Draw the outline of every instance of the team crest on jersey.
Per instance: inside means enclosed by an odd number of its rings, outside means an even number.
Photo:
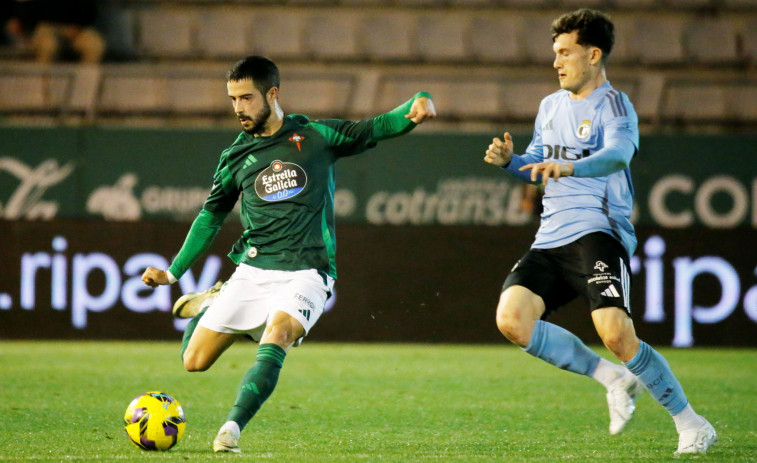
[[[291,198],[299,194],[305,187],[307,183],[307,176],[304,170],[298,165],[293,163],[276,160],[272,162],[270,166],[262,171],[255,180],[255,188],[256,192],[260,198],[266,201],[278,201]]]
[[[298,149],[298,151],[301,151],[301,142],[305,140],[305,137],[300,135],[296,133],[294,133],[289,139],[289,141],[291,141],[295,143]]]
[[[576,136],[580,139],[585,139],[589,137],[591,132],[591,121],[587,120],[584,120],[579,126],[576,131]]]

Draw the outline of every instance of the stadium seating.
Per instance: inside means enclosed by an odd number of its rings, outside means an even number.
[[[673,122],[690,122],[715,123],[719,121],[729,121],[754,122],[757,118],[757,111],[754,106],[757,101],[757,82],[735,82],[721,83],[681,80],[670,83],[659,115],[664,121]],[[707,94],[707,99],[701,96]]]
[[[415,17],[399,12],[379,12],[374,15],[362,17],[358,36],[360,50],[365,58],[372,61],[395,61],[406,62],[416,58],[416,54],[413,45],[413,39],[415,32]]]
[[[711,65],[734,64],[739,60],[738,49],[738,35],[733,22],[717,18],[713,19],[698,18],[688,23],[683,33],[683,44],[687,57],[699,63],[705,63]]]
[[[214,9],[199,16],[196,29],[197,45],[197,50],[201,56],[213,59],[233,59],[250,53],[250,31],[255,19],[246,14],[244,10],[239,8],[224,8]]]
[[[742,40],[743,54],[745,59],[749,60],[752,65],[757,65],[757,21],[753,21],[749,27],[745,27],[742,34],[740,36]]]
[[[138,48],[144,57],[155,58],[188,58],[192,56],[193,48],[194,28],[196,17],[195,11],[183,9],[170,9],[156,8],[139,11],[138,18]]]
[[[547,65],[552,63],[555,57],[552,47],[552,42],[550,32],[551,23],[555,14],[525,13],[521,15],[514,15],[511,21],[518,29],[518,33],[517,37],[522,60],[533,63],[537,63],[541,65]],[[544,31],[544,33],[536,34],[535,31]]]
[[[589,5],[606,9],[616,24],[616,46],[611,56],[609,76],[615,86],[629,94],[645,127],[719,125],[757,128],[757,5],[753,0],[419,0],[296,0],[233,2],[218,0],[125,0],[111,25],[124,32],[119,36],[105,27],[106,36],[122,42],[116,47],[133,53],[125,63],[122,56],[86,72],[69,63],[43,68],[24,61],[27,54],[0,49],[0,115],[80,116],[87,119],[147,116],[166,122],[178,117],[197,116],[218,119],[230,115],[222,78],[231,61],[250,54],[268,55],[280,65],[283,75],[281,100],[288,112],[302,112],[325,117],[363,117],[387,110],[422,88],[433,92],[441,119],[459,125],[472,120],[499,127],[504,122],[530,126],[540,98],[556,89],[549,29],[552,18],[568,9]]]
[[[359,57],[358,38],[359,19],[357,12],[345,11],[338,15],[328,11],[321,13],[316,11],[308,14],[305,20],[305,29],[303,35],[304,45],[303,43],[304,59],[327,60],[353,60]],[[279,30],[278,34],[284,32]]]
[[[627,37],[632,41],[631,46],[635,48],[640,63],[647,65],[677,65],[682,64],[685,58],[683,44],[683,32],[685,25],[685,19],[677,15],[654,15],[641,18],[636,21],[636,30],[632,37]]]
[[[614,6],[619,9],[628,10],[647,11],[650,9],[652,9],[660,3],[658,0],[614,0],[613,3]]]
[[[249,13],[250,21],[250,39],[251,45],[249,53],[267,56],[276,56],[280,60],[289,60],[304,59],[304,30],[306,19],[303,15],[295,14],[284,14],[282,10],[274,8],[257,9]]]
[[[481,63],[513,64],[518,62],[520,58],[517,42],[517,32],[515,27],[508,27],[510,23],[508,13],[500,13],[486,14],[479,13],[475,15],[470,25],[467,47],[467,57],[472,60]]]
[[[467,55],[465,36],[471,19],[466,15],[457,15],[453,12],[448,13],[435,13],[419,15],[416,20],[417,24],[414,43],[417,48],[419,57],[425,61],[431,62],[465,60]]]
[[[46,108],[61,108],[65,103],[65,88],[70,85],[69,76],[44,74],[43,73],[31,74],[26,73],[13,75],[4,73],[0,79],[0,85],[2,89],[0,93],[0,106],[6,111],[42,111]]]
[[[711,121],[725,118],[727,114],[726,103],[726,92],[725,87],[698,82],[676,82],[667,89],[661,110],[661,118],[677,121],[687,120],[704,121]],[[701,95],[707,95],[707,98],[702,98]]]

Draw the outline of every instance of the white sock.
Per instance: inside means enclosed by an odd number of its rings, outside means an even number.
[[[703,424],[703,420],[693,409],[690,404],[687,404],[683,411],[676,415],[672,416],[676,426],[676,428],[679,433],[686,429],[697,427]]]
[[[609,388],[612,383],[621,378],[625,375],[626,368],[622,366],[611,362],[603,358],[601,358],[592,376],[592,378],[599,382],[607,388]]]

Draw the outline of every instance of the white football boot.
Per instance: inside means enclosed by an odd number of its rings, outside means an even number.
[[[717,434],[713,426],[704,418],[700,416],[702,421],[700,425],[686,429],[680,432],[678,448],[674,455],[700,453],[705,454],[709,448],[717,442]]]
[[[237,423],[233,421],[228,421],[222,426],[213,442],[213,448],[214,452],[227,452],[240,453],[241,451],[238,445],[241,432]]]
[[[611,384],[606,395],[609,409],[610,420],[609,429],[610,434],[613,435],[620,433],[631,419],[635,410],[635,404],[639,394],[645,389],[643,385],[630,371],[626,370],[623,376]]]
[[[208,298],[216,296],[220,291],[224,283],[222,281],[218,281],[211,287],[204,291],[187,293],[179,298],[173,306],[172,313],[175,318],[193,318],[208,304],[203,304]]]

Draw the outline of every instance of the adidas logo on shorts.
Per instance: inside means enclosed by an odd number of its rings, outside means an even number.
[[[620,295],[617,291],[613,284],[609,285],[604,291],[601,292],[601,295],[607,297],[620,297]]]

